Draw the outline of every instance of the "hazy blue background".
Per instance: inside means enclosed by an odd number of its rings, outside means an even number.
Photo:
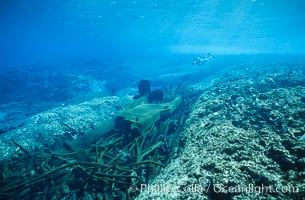
[[[210,52],[216,54],[261,53],[305,54],[305,0],[299,0],[166,0],[48,0],[0,0],[0,20],[1,25],[0,38],[1,68],[4,69],[9,66],[13,66],[17,64],[29,64],[37,62],[51,62],[63,59],[72,59],[98,57],[119,58],[123,60],[136,57],[155,56],[168,53],[181,53],[185,54]]]

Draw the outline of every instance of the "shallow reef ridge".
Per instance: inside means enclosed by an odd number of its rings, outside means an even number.
[[[274,63],[270,65],[232,70],[215,81],[208,89],[204,91],[195,104],[181,134],[180,142],[181,146],[174,150],[175,154],[170,162],[153,181],[140,187],[140,193],[137,199],[251,199],[300,199],[305,196],[304,186],[305,182],[305,143],[304,139],[305,129],[305,69],[304,64],[296,63]]]
[[[20,148],[19,148],[11,142],[12,139],[26,149],[26,150],[31,152],[35,150],[52,146],[54,144],[57,137],[65,137],[68,139],[72,139],[89,132],[115,115],[131,102],[131,99],[112,96],[109,97],[97,98],[79,104],[63,106],[49,110],[43,112],[32,116],[28,118],[17,128],[0,135],[0,161],[7,159],[20,153]]]

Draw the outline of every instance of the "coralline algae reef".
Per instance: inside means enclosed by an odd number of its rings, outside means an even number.
[[[190,110],[190,106],[199,96],[189,90],[189,93],[184,92],[184,101],[180,95],[168,102],[150,104],[145,96],[132,103],[115,117],[107,120],[98,126],[74,140],[67,141],[67,137],[63,134],[55,140],[55,144],[39,149],[30,149],[19,141],[12,139],[9,143],[17,148],[16,155],[9,157],[1,162],[0,199],[128,199],[136,197],[140,191],[131,189],[151,181],[165,165],[171,156],[170,150],[178,146],[178,136]]]
[[[55,143],[57,137],[65,136],[68,139],[74,138],[89,132],[118,113],[123,108],[132,101],[128,98],[110,97],[105,97],[103,98],[98,98],[78,104],[60,107],[43,112],[28,118],[17,128],[0,135],[0,161],[18,154],[17,153],[21,150],[10,142],[13,139],[25,149],[30,152],[38,148],[47,147]]]
[[[305,65],[298,63],[274,63],[270,65],[231,70],[216,80],[198,96],[198,90],[189,90],[180,91],[184,98],[172,98],[165,103],[148,104],[147,100],[139,99],[129,106],[115,118],[105,120],[91,128],[82,127],[65,130],[70,134],[75,133],[78,139],[74,140],[62,134],[54,140],[55,144],[42,149],[30,148],[19,140],[4,140],[16,150],[14,154],[1,162],[0,199],[76,199],[80,198],[93,199],[236,199],[302,199],[305,195],[305,158],[304,125],[305,95]],[[154,112],[146,111],[153,106]],[[111,108],[115,104],[108,104]],[[146,118],[151,114],[152,118]],[[87,130],[80,134],[81,130]],[[131,112],[136,110],[142,112]],[[50,123],[51,119],[46,124]]]
[[[305,65],[298,63],[275,63],[265,66],[239,69],[233,70],[217,80],[202,94],[194,106],[180,136],[180,147],[172,151],[177,152],[170,162],[152,182],[138,189],[142,191],[136,199],[281,199],[302,199],[305,195],[305,143],[304,139],[305,129],[305,117],[304,113],[305,107],[304,97],[305,91]]]

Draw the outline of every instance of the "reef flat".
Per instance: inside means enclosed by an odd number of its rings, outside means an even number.
[[[305,67],[303,63],[282,63],[263,64],[257,67],[247,66],[235,68],[215,80],[202,94],[195,103],[180,135],[180,146],[173,150],[173,158],[154,180],[144,185],[137,199],[269,199],[285,199],[300,198],[305,196],[304,186],[305,182],[305,143],[304,139],[305,129]]]

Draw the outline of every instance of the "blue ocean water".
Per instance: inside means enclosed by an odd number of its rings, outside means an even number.
[[[157,87],[163,84],[162,77],[169,77],[176,78],[199,70],[191,64],[194,58],[200,54],[210,53],[218,58],[205,67],[205,74],[200,76],[209,76],[218,72],[222,69],[246,61],[250,63],[249,59],[238,55],[252,56],[250,60],[260,61],[259,55],[276,55],[281,58],[289,56],[303,58],[305,41],[305,2],[301,0],[293,1],[280,1],[246,0],[228,1],[220,0],[198,1],[148,1],[144,0],[120,1],[90,1],[86,0],[70,1],[48,1],[28,0],[16,1],[0,0],[0,23],[1,31],[0,41],[1,103],[8,103],[14,101],[47,101],[60,102],[77,96],[77,92],[83,92],[87,90],[99,90],[98,86],[105,85],[109,93],[113,93],[127,86],[135,86],[135,82],[143,78],[156,79],[155,83]]]
[[[49,62],[53,60],[104,57],[125,60],[135,56],[138,61],[144,56],[156,55],[168,53],[181,53],[186,54],[211,52],[215,54],[262,53],[281,54],[304,54],[305,28],[304,1],[300,0],[291,1],[285,0],[242,0],[230,1],[220,0],[198,1],[157,1],[138,0],[116,1],[109,0],[101,1],[94,1],[84,0],[70,1],[24,0],[18,1],[1,0],[0,5],[1,35],[0,39],[1,61],[2,68],[13,65],[43,61]]]
[[[136,87],[137,81],[144,78],[152,80],[155,87],[178,84],[186,75],[202,71],[200,67],[191,65],[194,58],[201,54],[211,53],[216,59],[204,66],[203,73],[197,75],[197,80],[208,78],[231,66],[241,65],[273,59],[302,59],[304,54],[305,36],[305,2],[300,0],[292,1],[235,0],[231,1],[220,0],[198,1],[163,1],[129,0],[114,1],[110,0],[100,1],[79,0],[73,1],[21,0],[0,0],[0,7],[0,91],[1,95],[0,102],[4,107],[13,102],[34,103],[39,105],[25,116],[28,116],[50,108],[68,100],[89,93],[100,93],[100,96],[111,95],[127,87]]]

